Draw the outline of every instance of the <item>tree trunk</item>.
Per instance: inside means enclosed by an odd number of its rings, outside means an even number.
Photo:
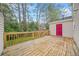
[[[18,10],[19,22],[19,28],[22,32],[21,23],[21,13],[20,8],[20,4],[18,2]]]
[[[27,4],[22,4],[22,8],[23,20],[23,30],[26,31],[27,31],[26,19],[26,9],[25,5]]]

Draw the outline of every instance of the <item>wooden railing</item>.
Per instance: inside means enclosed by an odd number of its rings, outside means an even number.
[[[37,38],[42,37],[46,35],[49,35],[49,31],[47,30],[43,30],[45,31],[40,31],[28,32],[4,32],[4,48],[9,47],[7,46],[11,46],[24,41],[31,40]]]

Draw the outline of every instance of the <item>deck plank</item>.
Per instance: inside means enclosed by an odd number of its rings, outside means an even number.
[[[22,43],[12,46],[8,47],[3,51],[3,55],[6,56],[72,56],[79,55],[79,51],[76,45],[75,44],[73,39],[60,37],[52,36],[44,36],[46,37],[42,37],[37,39]]]

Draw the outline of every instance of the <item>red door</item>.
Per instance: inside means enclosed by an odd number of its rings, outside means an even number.
[[[58,36],[62,36],[62,24],[56,24],[56,35]]]

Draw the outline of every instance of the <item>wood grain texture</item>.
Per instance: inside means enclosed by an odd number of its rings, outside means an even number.
[[[53,36],[45,36],[37,39],[22,43],[9,47],[6,48],[3,53],[4,56],[78,56],[79,55],[79,51],[77,47],[74,42],[74,40],[70,38],[66,38]]]

